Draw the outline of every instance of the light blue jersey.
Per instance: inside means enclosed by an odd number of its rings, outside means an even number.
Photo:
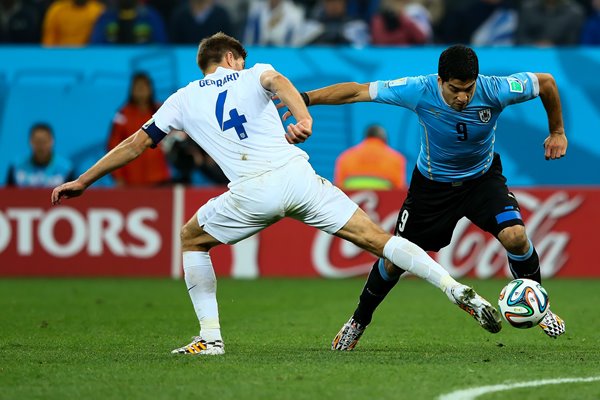
[[[75,179],[72,163],[67,159],[57,155],[53,155],[51,161],[46,165],[37,165],[30,156],[10,167],[8,172],[7,185],[12,186],[33,188],[34,187],[54,187],[71,180]]]
[[[418,169],[426,177],[435,181],[452,182],[471,179],[481,175],[489,169],[493,160],[496,124],[499,115],[506,106],[536,98],[539,94],[539,81],[533,73],[519,73],[504,77],[478,75],[473,98],[463,111],[455,111],[444,100],[437,79],[437,74],[403,78],[395,80],[371,82],[369,89],[372,101],[396,105],[410,109],[418,115],[421,127],[421,147],[417,162]]]

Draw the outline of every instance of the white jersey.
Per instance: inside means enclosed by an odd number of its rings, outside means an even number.
[[[264,71],[274,69],[270,64],[257,64],[251,68],[239,71],[218,67],[214,73],[206,75],[204,79],[191,82],[170,96],[154,115],[154,125],[167,134],[173,130],[183,130],[214,159],[232,183],[244,179],[256,176],[283,166],[291,159],[298,156],[308,159],[308,154],[286,141],[284,129],[279,114],[271,98],[273,94],[262,87],[260,77]]]

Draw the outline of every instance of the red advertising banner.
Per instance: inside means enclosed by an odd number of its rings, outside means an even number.
[[[525,189],[513,191],[519,202],[527,231],[540,257],[541,271],[543,277],[560,276],[580,277],[587,276],[600,277],[600,271],[589,261],[595,258],[596,254],[595,250],[596,244],[593,221],[600,221],[600,189],[582,189],[570,188],[568,189]],[[473,226],[469,221],[461,220],[455,230],[452,243],[437,254],[436,258],[454,277],[467,275],[482,278],[497,276],[509,276],[505,251],[497,240]]]
[[[61,206],[50,207],[50,190],[28,190],[0,189],[0,276],[182,276],[178,239],[180,225],[192,216],[209,199],[222,193],[224,189],[201,189],[163,188],[147,190],[134,189],[90,190],[82,197],[66,201]],[[370,269],[375,258],[351,244],[290,219],[284,219],[256,235],[233,246],[223,245],[210,251],[217,275],[249,278],[262,276],[323,277],[337,278],[366,274]],[[594,229],[600,220],[600,188],[558,188],[554,189],[522,189],[514,191],[520,203],[527,229],[540,257],[543,276],[600,277],[600,270],[594,267],[597,243]],[[505,251],[495,239],[463,219],[457,224],[451,244],[432,256],[456,277],[467,276],[482,278],[509,276]],[[405,193],[397,191],[385,192],[362,191],[349,194],[375,221],[389,231],[393,230]]]
[[[338,277],[361,275],[369,271],[375,258],[351,244],[289,219],[284,219],[253,237],[232,246],[222,246],[211,253],[217,274],[240,277],[275,276],[288,276],[309,277],[313,276]],[[523,189],[514,191],[522,208],[522,213],[527,229],[540,257],[543,276],[600,277],[600,270],[588,261],[596,258],[595,221],[600,223],[600,189]],[[505,251],[497,240],[464,219],[457,224],[451,244],[432,256],[456,277],[465,276],[484,278],[509,275]],[[366,191],[350,193],[351,198],[367,212],[373,220],[391,232],[394,228],[398,212],[405,196],[404,192],[381,192]],[[206,192],[199,190],[187,190],[185,216],[190,217],[205,200],[217,193],[212,193],[207,197]]]
[[[168,276],[171,272],[171,265],[173,197],[172,190],[97,190],[91,189],[81,197],[64,201],[62,205],[54,207],[50,205],[50,190],[2,189],[0,193],[0,276]]]

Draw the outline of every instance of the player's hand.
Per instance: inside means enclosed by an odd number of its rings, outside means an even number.
[[[312,132],[312,119],[302,119],[295,124],[291,122],[287,127],[287,131],[286,138],[289,144],[294,144],[301,143],[307,140],[311,136]]]
[[[547,160],[551,160],[558,159],[565,156],[568,144],[566,136],[564,132],[559,133],[550,133],[548,137],[544,140],[545,158]]]
[[[82,183],[77,180],[74,180],[63,184],[55,188],[52,193],[51,197],[51,201],[52,205],[60,204],[62,199],[67,199],[80,196],[87,187]]]

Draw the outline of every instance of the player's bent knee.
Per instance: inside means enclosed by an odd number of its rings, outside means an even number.
[[[362,209],[358,208],[355,213],[350,219],[335,235],[351,242],[361,248],[379,257],[383,256],[383,248],[391,236],[380,227],[372,221]]]
[[[518,252],[523,250],[527,247],[528,241],[527,235],[524,226],[520,225],[515,225],[504,229],[499,233],[498,237],[504,247],[510,252]]]
[[[198,224],[196,220],[192,219],[181,228],[180,235],[182,251],[208,251],[213,247],[221,243],[209,234],[204,231]]]
[[[180,231],[180,237],[181,243],[182,245],[186,245],[193,237],[192,230],[189,225],[190,224],[184,224]]]
[[[371,232],[358,235],[339,234],[342,232],[338,232],[336,235],[341,237],[351,242],[362,249],[370,252],[378,257],[382,257],[385,244],[391,235],[381,234],[378,232]]]

